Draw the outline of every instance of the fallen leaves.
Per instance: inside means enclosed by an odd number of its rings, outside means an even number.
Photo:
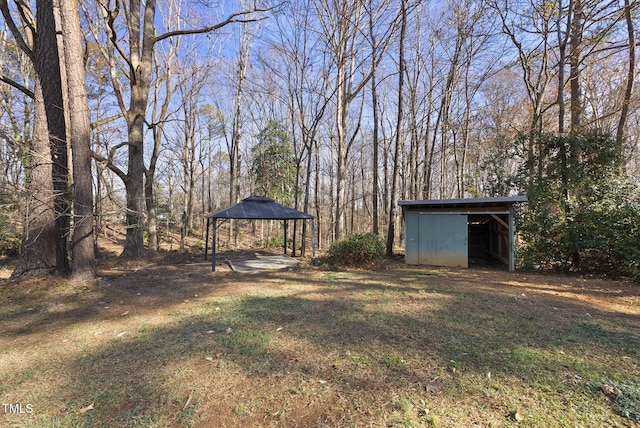
[[[520,422],[524,420],[524,414],[519,410],[517,410],[510,413],[510,418],[518,422]]]
[[[188,398],[182,409],[183,412],[190,404],[192,400],[192,394],[189,394]]]
[[[524,420],[524,416],[520,411],[516,411],[514,415],[514,419],[519,422],[523,421]]]
[[[80,414],[84,414],[92,410],[94,410],[94,403],[91,403],[91,404],[77,411],[79,412],[76,413]]]
[[[622,395],[622,393],[620,389],[606,384],[602,384],[601,386],[601,390],[607,395],[612,396],[618,396]]]

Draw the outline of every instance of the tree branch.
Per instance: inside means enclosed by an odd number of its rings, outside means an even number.
[[[104,124],[118,119],[123,117],[125,115],[122,113],[118,113],[118,114],[110,116],[105,118],[99,119],[93,122],[91,122],[90,127],[92,130]]]
[[[14,38],[18,47],[28,55],[31,60],[35,62],[35,58],[32,46],[28,45],[10,13],[8,6],[7,0],[0,0],[0,11],[1,11],[6,23]],[[32,35],[35,36],[35,33]]]
[[[34,92],[30,90],[24,86],[5,76],[1,75],[0,76],[0,81],[4,82],[17,89],[29,97],[33,99],[34,97]]]
[[[92,156],[97,162],[102,162],[124,182],[126,183],[128,178],[126,173],[125,173],[113,163],[116,151],[120,148],[128,145],[130,142],[126,141],[116,145],[109,150],[109,154],[107,158],[96,152],[92,150]]]
[[[180,30],[170,31],[156,37],[155,39],[155,43],[174,36],[183,35],[201,34],[215,31],[227,25],[234,23],[247,23],[260,21],[266,19],[266,17],[250,18],[241,18],[251,14],[268,12],[278,7],[280,5],[269,8],[262,9],[258,8],[234,13],[230,15],[223,21],[215,25],[197,29]]]

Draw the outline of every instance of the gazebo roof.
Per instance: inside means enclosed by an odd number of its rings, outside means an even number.
[[[222,218],[235,219],[250,219],[273,220],[310,219],[314,218],[314,216],[283,205],[276,202],[272,198],[257,196],[251,196],[244,199],[237,204],[208,216],[209,218],[218,219]]]

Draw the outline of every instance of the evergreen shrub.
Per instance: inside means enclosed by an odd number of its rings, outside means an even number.
[[[383,238],[372,233],[367,233],[363,234],[355,234],[347,236],[333,243],[328,250],[330,264],[349,266],[360,266],[372,263],[383,259],[385,255],[386,244]]]

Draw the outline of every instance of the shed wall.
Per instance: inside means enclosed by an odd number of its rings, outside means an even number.
[[[405,239],[405,263],[410,264],[420,264],[444,266],[468,266],[468,236],[467,215],[457,214],[443,214],[427,213],[416,211],[407,211],[405,217],[406,230]]]

